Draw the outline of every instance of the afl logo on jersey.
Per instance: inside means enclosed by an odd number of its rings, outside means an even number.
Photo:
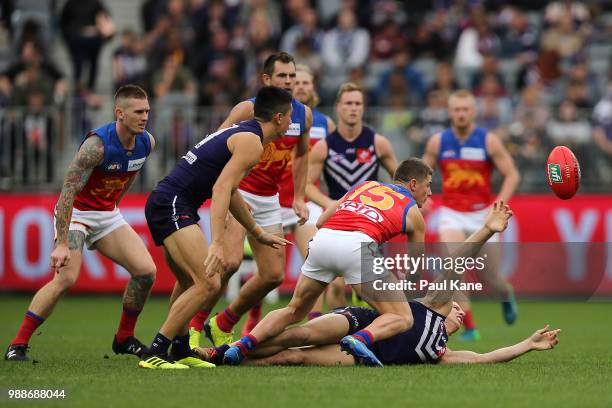
[[[444,159],[452,158],[456,156],[456,154],[454,150],[446,150],[441,153],[441,158]]]
[[[106,168],[107,171],[116,171],[121,170],[121,164],[119,163],[110,163]]]

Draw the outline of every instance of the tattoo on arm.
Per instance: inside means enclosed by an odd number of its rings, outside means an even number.
[[[85,234],[81,231],[80,231],[72,230],[74,231],[69,231],[68,236],[68,245],[70,250],[78,250],[82,252],[84,242],[85,238]]]
[[[127,285],[123,298],[123,305],[130,309],[139,310],[143,308],[147,298],[156,278],[152,275],[139,275],[137,276],[132,276]]]
[[[95,167],[103,161],[104,153],[104,146],[102,140],[96,136],[91,136],[84,141],[76,156],[71,163],[66,174],[59,199],[56,206],[56,221],[57,243],[61,243],[66,244],[68,240],[68,229],[71,217],[74,198],[86,184]]]

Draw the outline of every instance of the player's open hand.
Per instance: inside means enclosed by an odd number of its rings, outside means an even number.
[[[293,209],[298,218],[298,224],[300,225],[304,225],[308,219],[309,217],[309,210],[304,201],[302,200],[294,200],[293,205]]]
[[[54,269],[57,273],[61,267],[65,266],[69,263],[70,259],[70,251],[67,245],[63,244],[58,244],[52,252],[50,258],[50,267]]]
[[[292,243],[284,238],[268,232],[264,231],[256,237],[257,241],[265,245],[267,245],[277,249],[280,247],[283,247],[287,245],[291,245]]]
[[[204,262],[205,269],[205,273],[206,277],[211,277],[218,273],[222,274],[224,267],[224,255],[223,248],[222,244],[218,244],[214,242],[209,246],[208,254]]]
[[[509,206],[502,200],[499,201],[495,201],[486,219],[485,224],[487,228],[494,232],[503,232],[507,228],[508,222],[513,213]]]
[[[548,324],[543,328],[538,330],[529,338],[530,344],[532,350],[544,350],[553,349],[559,342],[558,334],[562,329],[550,330]]]

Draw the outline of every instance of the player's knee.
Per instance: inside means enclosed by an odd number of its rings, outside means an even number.
[[[66,292],[73,287],[77,280],[77,275],[68,274],[64,274],[60,273],[55,275],[54,280],[55,284],[62,293]]]
[[[302,365],[304,361],[304,353],[299,350],[286,350],[277,354],[275,359],[276,359],[275,363],[279,364],[288,365]]]
[[[398,327],[399,327],[402,332],[407,331],[411,328],[412,328],[413,322],[413,317],[410,315],[398,315],[397,320]]]
[[[266,286],[273,288],[275,288],[281,285],[284,279],[284,272],[282,269],[277,271],[273,270],[268,271],[265,275],[259,276]]]
[[[227,278],[228,279],[236,272],[237,272],[240,267],[242,260],[242,258],[236,258],[229,257],[226,260],[224,271]]]
[[[143,272],[133,276],[132,279],[138,283],[138,286],[144,290],[149,290],[153,287],[156,277],[156,270],[154,264],[152,269],[144,269]]]

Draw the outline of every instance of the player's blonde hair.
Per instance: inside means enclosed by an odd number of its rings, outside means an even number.
[[[450,104],[452,99],[461,99],[468,98],[473,102],[471,103],[475,104],[475,97],[470,91],[463,89],[452,92],[449,96],[448,100],[449,106]]]
[[[314,74],[311,68],[308,66],[304,64],[298,64],[296,67],[296,73],[298,72],[302,72],[306,73],[310,76],[311,80],[313,83],[313,90],[312,94],[311,99],[308,104],[310,108],[315,107],[319,104],[320,100],[318,94],[314,88]]]
[[[365,97],[363,89],[361,86],[353,82],[349,82],[342,84],[338,91],[336,98],[336,105],[340,100],[343,94],[349,92],[357,91],[361,93]]]

